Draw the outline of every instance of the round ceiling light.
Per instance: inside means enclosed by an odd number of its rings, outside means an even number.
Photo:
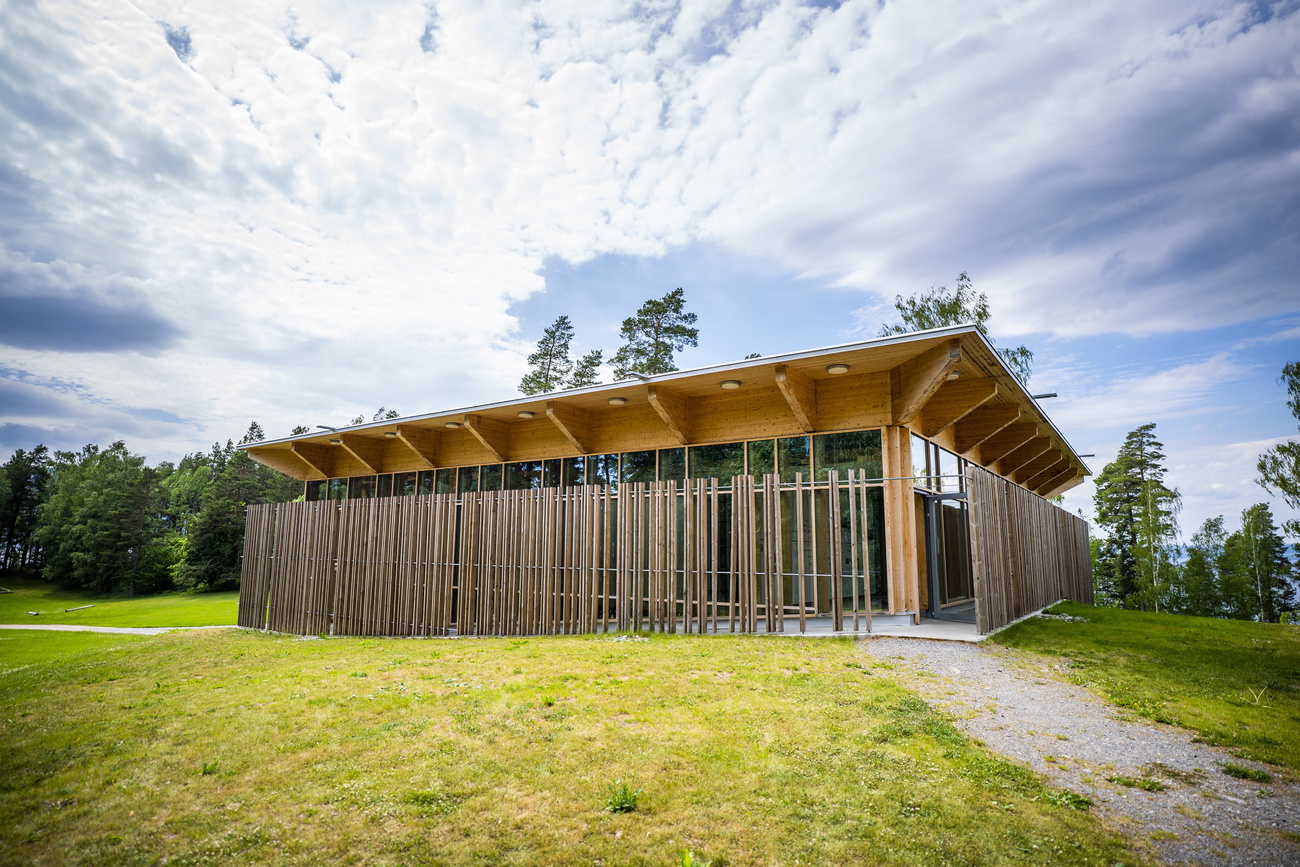
[[[535,413],[532,411],[524,410],[518,412],[517,416],[522,419],[530,419],[535,417]]]
[[[954,370],[947,374],[946,379],[949,381],[954,381],[960,379],[960,371]]]
[[[622,397],[612,397],[608,399],[609,405],[616,406],[622,406],[627,403],[627,399]]]
[[[733,390],[741,388],[741,382],[737,380],[726,380],[721,382],[721,388],[728,390]]]
[[[847,373],[849,369],[848,364],[839,363],[826,366],[826,373],[836,375]]]
[[[462,426],[460,422],[450,421],[445,423],[445,428],[452,429],[458,429]]]
[[[341,445],[342,441],[341,438],[332,438],[328,441],[332,445]]]
[[[386,438],[396,438],[398,435],[396,431],[387,431],[383,433]]]

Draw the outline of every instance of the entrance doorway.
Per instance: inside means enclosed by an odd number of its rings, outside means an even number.
[[[938,494],[920,493],[924,503],[925,548],[927,587],[926,616],[932,618],[976,622],[973,573],[971,561],[967,504],[964,491]]]

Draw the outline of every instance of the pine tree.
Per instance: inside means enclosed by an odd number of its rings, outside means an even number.
[[[51,457],[47,446],[39,445],[30,451],[17,449],[0,470],[5,479],[8,497],[0,509],[0,568],[7,569],[34,566],[39,564],[39,547],[32,542],[32,534],[38,522],[38,510],[46,497],[51,471]]]
[[[1271,511],[1266,504],[1255,504],[1242,512],[1241,528],[1226,539],[1219,565],[1222,577],[1223,595],[1229,617],[1275,623],[1283,611],[1293,606],[1293,567],[1286,555],[1286,545],[1275,527]]]
[[[957,277],[956,288],[951,290],[945,286],[933,287],[927,292],[905,298],[895,295],[894,305],[903,322],[882,326],[880,336],[908,333],[969,323],[973,323],[992,342],[986,324],[991,316],[986,293],[974,291],[971,280],[965,271]],[[1010,370],[1023,382],[1027,382],[1032,372],[1033,351],[1022,345],[1014,348],[998,350]]]
[[[692,327],[697,319],[696,314],[685,312],[684,289],[679,287],[659,299],[651,299],[644,302],[635,315],[624,320],[620,332],[624,344],[612,357],[615,379],[627,379],[631,374],[652,375],[675,371],[674,353],[687,347],[698,345],[698,329]]]
[[[565,384],[565,388],[574,389],[599,384],[599,369],[603,361],[603,354],[601,350],[594,350],[582,356],[574,366],[572,373]]]
[[[1160,609],[1162,595],[1167,589],[1166,584],[1175,577],[1173,540],[1177,534],[1176,517],[1180,507],[1180,494],[1164,485],[1163,445],[1154,438],[1154,423],[1141,426],[1128,434],[1115,460],[1106,466],[1096,480],[1095,504],[1098,524],[1109,531],[1100,553],[1103,567],[1114,583],[1114,591],[1125,606]]]
[[[519,390],[526,395],[548,393],[561,389],[574,366],[570,356],[570,345],[574,335],[574,329],[567,315],[561,315],[544,331],[535,351],[526,359],[532,370],[520,381]]]
[[[1259,476],[1258,483],[1271,493],[1278,493],[1291,508],[1300,510],[1300,442],[1288,441],[1268,450],[1260,456],[1257,465]],[[1300,422],[1300,362],[1290,362],[1285,365],[1280,380],[1287,389],[1289,396],[1288,405],[1294,417]],[[1284,523],[1284,530],[1293,538],[1300,537],[1300,521],[1290,520]]]

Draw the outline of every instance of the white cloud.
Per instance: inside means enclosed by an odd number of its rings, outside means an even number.
[[[426,3],[260,3],[84,0],[51,6],[12,2],[0,14],[5,39],[0,110],[1,251],[38,263],[60,262],[146,287],[149,307],[187,336],[161,355],[4,350],[9,366],[77,382],[102,399],[192,419],[191,433],[157,438],[158,449],[184,449],[185,437],[223,438],[257,416],[271,431],[347,417],[381,402],[409,412],[509,394],[526,354],[510,305],[543,288],[539,270],[548,256],[577,262],[608,252],[654,255],[702,239],[778,257],[792,269],[891,297],[968,270],[993,298],[1000,332],[1154,332],[1296,310],[1297,298],[1279,289],[1297,265],[1295,123],[1300,107],[1294,14],[1248,24],[1249,4],[880,4],[858,0],[819,10],[789,0],[639,4],[634,16],[620,3],[439,2],[434,21]],[[1087,405],[1098,417],[1123,418],[1125,399],[1143,399],[1172,415],[1191,407],[1195,370],[1187,378],[1124,384]],[[191,38],[184,62],[167,42],[163,24]]]

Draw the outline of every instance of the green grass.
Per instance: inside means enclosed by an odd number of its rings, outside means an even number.
[[[235,624],[238,616],[238,591],[203,593],[172,593],[128,599],[124,597],[100,597],[61,588],[57,585],[29,578],[6,576],[0,578],[0,586],[15,592],[0,594],[0,624],[73,624],[126,627],[202,626]],[[71,612],[64,610],[85,605],[95,607]],[[40,616],[32,616],[29,611],[38,611]]]
[[[1006,646],[1069,659],[1069,675],[1073,681],[1096,689],[1111,702],[1148,718],[1193,729],[1207,742],[1228,747],[1243,757],[1300,771],[1300,627],[1148,613],[1064,603],[1051,610],[1087,618],[1087,624],[1030,619],[998,634],[993,640]]]
[[[303,640],[251,632],[207,631],[88,643],[71,655],[64,635],[15,631],[22,659],[57,646],[56,658],[0,674],[5,749],[0,752],[0,852],[9,864],[263,863],[470,864],[680,864],[685,851],[698,864],[1139,864],[1143,859],[1077,799],[1063,798],[1027,770],[976,745],[846,640],[662,636],[630,643],[590,637],[439,641],[351,639]],[[635,811],[607,812],[613,784],[639,791]]]

